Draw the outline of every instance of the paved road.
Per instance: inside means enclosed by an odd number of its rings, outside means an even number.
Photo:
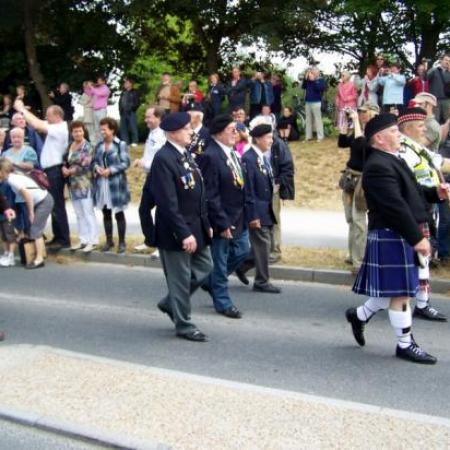
[[[450,332],[448,324],[436,324],[418,321],[415,325],[415,337],[425,348],[440,358],[436,367],[423,367],[400,361],[393,357],[394,337],[384,313],[373,319],[368,327],[367,336],[368,345],[363,349],[356,346],[344,317],[344,310],[360,300],[345,288],[299,283],[281,283],[284,293],[280,296],[256,295],[233,279],[231,291],[237,303],[245,313],[244,320],[234,321],[215,314],[205,292],[196,293],[193,310],[193,320],[211,339],[210,343],[198,344],[175,339],[170,321],[154,307],[166,289],[161,270],[80,263],[69,265],[48,264],[45,270],[31,271],[16,268],[0,271],[0,327],[6,330],[8,338],[2,345],[23,343],[42,344],[148,365],[244,382],[430,414],[449,417],[448,387],[450,383]],[[450,315],[450,300],[440,296],[434,303]]]
[[[347,226],[343,212],[335,211],[316,211],[307,209],[291,207],[284,207],[281,214],[282,220],[282,239],[284,245],[308,247],[309,248],[330,248],[347,249]],[[131,235],[141,235],[141,229],[136,205],[132,205],[126,210],[127,226],[127,233]],[[67,207],[69,218],[70,227],[74,234],[76,233],[76,218],[72,207],[69,202]],[[97,222],[102,225],[102,219],[101,212],[97,211]]]
[[[23,426],[0,420],[0,450],[95,450],[99,450],[104,447],[94,446],[84,442],[71,439],[67,437],[59,436],[36,429]]]

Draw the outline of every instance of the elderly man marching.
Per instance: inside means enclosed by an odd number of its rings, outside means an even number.
[[[430,219],[426,201],[436,202],[448,196],[448,185],[442,184],[437,187],[427,187],[419,185],[408,166],[399,156],[401,136],[396,121],[396,116],[389,114],[382,114],[368,121],[365,131],[366,137],[373,150],[365,166],[363,174],[363,184],[369,211],[369,231],[365,256],[353,288],[355,293],[371,296],[364,304],[357,308],[349,308],[346,312],[346,317],[350,324],[356,341],[361,346],[365,345],[364,326],[376,310],[389,308],[389,318],[397,336],[396,356],[407,361],[425,364],[435,364],[437,359],[420,348],[411,334],[412,318],[409,304],[410,298],[415,296],[419,285],[417,265],[417,260],[430,255],[431,247],[428,239],[423,236],[422,228]]]
[[[207,341],[207,337],[190,321],[191,309],[190,296],[201,285],[212,270],[212,262],[209,246],[212,234],[207,215],[207,205],[204,185],[199,168],[185,149],[191,141],[192,131],[190,124],[190,116],[186,113],[171,113],[164,117],[159,127],[166,132],[167,142],[155,155],[150,172],[150,188],[156,204],[155,233],[155,242],[159,249],[169,294],[158,303],[158,308],[169,316],[174,323],[178,337],[197,342]]]
[[[210,276],[207,288],[213,298],[214,306],[217,312],[229,318],[240,319],[242,314],[232,301],[228,289],[228,275],[237,269],[247,257],[249,250],[249,237],[244,215],[244,182],[242,168],[237,154],[233,148],[236,142],[236,128],[233,118],[228,115],[217,115],[210,124],[210,131],[212,138],[205,152],[197,157],[205,182],[207,195],[209,216],[214,232],[211,250],[214,263],[214,268]]]

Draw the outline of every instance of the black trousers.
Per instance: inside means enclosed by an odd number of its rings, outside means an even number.
[[[61,170],[62,165],[56,165],[44,170],[48,178],[50,186],[49,191],[54,200],[54,205],[51,216],[53,237],[53,240],[65,246],[70,246],[70,235],[67,214],[65,206],[64,191],[64,179]]]
[[[155,205],[154,197],[150,188],[149,177],[148,175],[143,188],[139,208],[139,213],[141,228],[145,239],[144,243],[148,246],[154,246],[155,240],[155,233],[153,221],[151,214],[151,212]]]

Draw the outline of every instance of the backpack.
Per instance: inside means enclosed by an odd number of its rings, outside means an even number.
[[[38,185],[40,189],[47,190],[50,188],[50,183],[47,176],[44,171],[35,168],[28,171],[24,174],[26,175],[30,178]]]

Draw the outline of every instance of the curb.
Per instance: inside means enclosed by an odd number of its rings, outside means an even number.
[[[48,432],[108,448],[127,450],[171,450],[171,447],[164,444],[125,437],[101,431],[95,428],[77,425],[47,416],[43,416],[10,408],[0,406],[0,419],[21,425],[38,429]]]
[[[271,278],[281,280],[322,283],[327,284],[349,286],[353,285],[355,277],[350,271],[340,270],[305,268],[294,266],[272,265],[270,269]],[[87,262],[115,264],[162,269],[159,260],[152,260],[149,255],[133,254],[118,255],[111,252],[101,252],[95,251],[89,254],[74,253],[69,250],[63,249],[57,254]],[[433,279],[431,283],[433,292],[441,294],[448,295],[450,291],[450,280],[440,279]]]

